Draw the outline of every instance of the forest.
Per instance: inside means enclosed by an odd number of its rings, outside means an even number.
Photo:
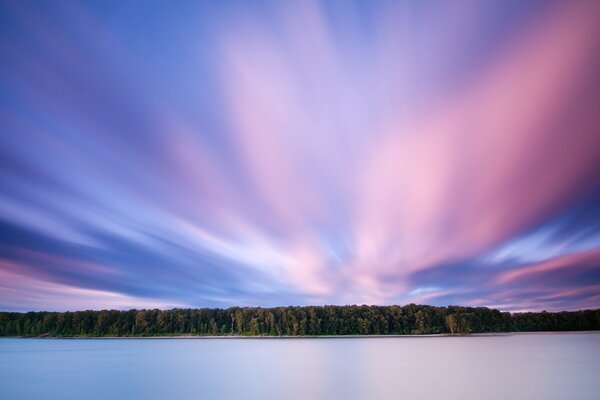
[[[98,337],[159,336],[230,336],[308,336],[331,335],[372,335],[459,334],[505,332],[562,331],[600,330],[600,310],[592,310],[568,312],[541,312],[511,313],[483,307],[465,307],[455,306],[441,307],[411,304],[403,306],[295,306],[268,308],[257,307],[218,309],[129,310],[125,311],[112,310],[67,312],[0,312],[0,336],[37,337]]]

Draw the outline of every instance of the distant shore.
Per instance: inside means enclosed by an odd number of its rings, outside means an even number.
[[[293,336],[269,336],[265,335],[259,336],[230,335],[214,336],[183,335],[161,336],[39,336],[35,337],[29,336],[0,336],[0,339],[4,338],[19,339],[100,339],[112,340],[123,339],[133,340],[140,339],[227,339],[231,340],[242,339],[258,340],[263,339],[353,339],[384,338],[419,338],[454,337],[487,337],[510,336],[535,335],[553,335],[576,334],[600,334],[600,330],[589,330],[585,331],[549,331],[527,332],[497,332],[462,334],[452,334],[448,333],[436,334],[418,334],[396,335],[315,335]]]
[[[565,312],[510,313],[484,307],[448,306],[444,307],[411,304],[403,306],[370,306],[366,305],[328,306],[295,306],[264,308],[254,307],[219,309],[201,308],[197,309],[145,310],[93,310],[69,312],[0,312],[0,337],[18,337],[147,338],[292,338],[427,337],[436,337],[485,334],[502,335],[518,332],[543,332],[600,331],[600,309]]]

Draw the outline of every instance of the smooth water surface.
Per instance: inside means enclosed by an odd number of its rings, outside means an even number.
[[[500,336],[462,337],[341,338],[299,339],[0,339],[0,399],[220,399],[304,399],[308,400],[375,399],[600,399],[600,334],[527,334]]]

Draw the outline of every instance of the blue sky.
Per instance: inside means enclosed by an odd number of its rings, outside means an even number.
[[[66,2],[2,1],[0,11],[0,310],[63,310],[146,307],[207,307],[327,304],[455,304],[496,307],[505,310],[569,310],[600,307],[600,76],[600,8],[596,2],[308,2],[124,2],[102,1]]]

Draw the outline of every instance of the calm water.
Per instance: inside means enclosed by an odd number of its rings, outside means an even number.
[[[600,334],[542,334],[480,337],[426,337],[327,339],[212,339],[206,340],[124,339],[0,339],[0,399],[240,399],[416,399],[600,399]]]

